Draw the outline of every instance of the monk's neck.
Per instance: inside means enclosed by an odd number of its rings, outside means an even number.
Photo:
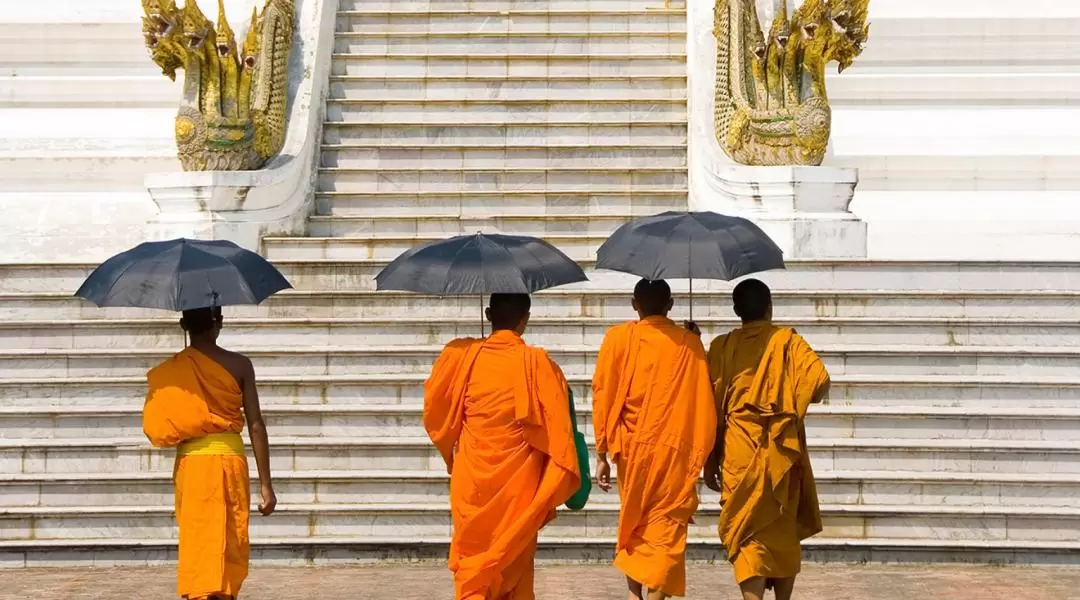
[[[513,340],[520,340],[522,336],[516,331],[512,329],[499,329],[491,332],[489,339],[499,339],[512,341]]]
[[[215,351],[219,348],[215,340],[194,339],[193,337],[188,346],[203,353]]]
[[[672,322],[670,318],[666,315],[650,315],[639,319],[643,322],[657,324],[661,324],[668,323]]]
[[[762,320],[744,321],[741,328],[747,329],[762,328],[774,326],[772,320],[764,319]]]

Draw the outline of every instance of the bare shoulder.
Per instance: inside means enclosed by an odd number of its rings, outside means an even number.
[[[254,367],[252,361],[248,357],[243,354],[223,349],[219,349],[218,355],[215,357],[225,369],[231,373],[238,383],[242,384],[254,376]]]

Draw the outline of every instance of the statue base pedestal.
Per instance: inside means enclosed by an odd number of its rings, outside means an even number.
[[[182,237],[208,240],[227,239],[253,251],[260,251],[262,237],[277,235],[301,235],[305,234],[311,192],[298,184],[299,178],[285,176],[272,170],[231,172],[186,172],[153,174],[146,177],[146,186],[160,213],[150,222],[151,239],[165,240]]]
[[[711,211],[745,217],[755,222],[782,248],[787,258],[818,259],[865,258],[867,254],[867,225],[848,210],[859,178],[855,169],[801,166],[783,167],[755,167],[735,165],[725,165],[712,174],[710,185],[714,193],[693,195],[691,209]]]

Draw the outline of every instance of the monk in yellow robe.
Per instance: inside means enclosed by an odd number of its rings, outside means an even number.
[[[767,587],[775,590],[777,600],[789,600],[801,562],[800,541],[822,531],[817,494],[806,443],[804,422],[809,404],[820,401],[827,394],[830,380],[824,365],[805,340],[793,330],[773,326],[771,294],[765,283],[751,279],[739,283],[733,292],[734,310],[744,323],[741,327],[712,341],[709,352],[710,373],[714,381],[720,420],[716,446],[705,468],[705,484],[723,496],[719,533],[745,600],[761,600]]]
[[[609,329],[601,346],[593,382],[593,416],[598,458],[597,479],[600,489],[610,490],[610,459],[616,463],[621,507],[614,565],[627,576],[630,600],[657,599],[685,595],[685,555],[688,526],[698,505],[697,482],[708,454],[712,451],[716,429],[716,416],[705,351],[695,325],[680,326],[667,317],[674,303],[667,282],[641,280],[634,289],[633,306],[641,319]]]
[[[453,527],[448,566],[454,574],[456,600],[534,600],[534,560],[539,530],[555,517],[555,508],[567,501],[580,487],[580,472],[570,416],[568,390],[562,371],[542,349],[527,345],[521,338],[529,321],[530,299],[527,294],[493,294],[486,312],[493,333],[485,339],[458,339],[447,345],[434,365],[430,378],[425,383],[424,426],[445,461],[450,478],[450,501]]]
[[[228,600],[236,598],[248,573],[250,485],[242,433],[246,417],[259,477],[261,496],[260,512],[264,515],[272,514],[277,503],[271,479],[267,433],[261,413],[252,362],[244,356],[220,348],[216,343],[223,323],[220,307],[185,311],[180,324],[190,336],[190,346],[148,372],[149,391],[143,410],[143,431],[155,447],[176,447],[177,454],[174,472],[175,512],[179,526],[178,595],[189,600]]]

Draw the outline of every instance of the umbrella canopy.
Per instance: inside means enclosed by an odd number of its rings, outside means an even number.
[[[709,279],[730,280],[758,272],[784,268],[783,251],[759,228],[747,219],[708,212],[667,212],[654,216],[637,219],[620,227],[598,250],[597,268],[628,273],[651,280],[670,279]]]
[[[376,276],[377,290],[401,290],[436,295],[453,295],[507,293],[529,293],[549,288],[588,280],[583,271],[575,262],[553,246],[542,240],[526,236],[488,235],[478,233],[436,241],[407,251],[397,258]]]
[[[292,287],[282,274],[264,258],[229,241],[208,241],[178,239],[161,242],[148,242],[108,259],[90,275],[75,294],[99,306],[151,308],[178,311],[217,306],[258,304],[276,292]]]

